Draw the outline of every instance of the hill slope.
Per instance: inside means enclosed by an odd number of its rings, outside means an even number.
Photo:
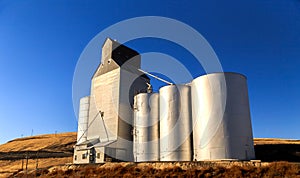
[[[69,152],[69,151],[73,152],[73,147],[76,142],[77,134],[76,132],[67,132],[69,133],[52,134],[48,134],[29,137],[19,138],[10,141],[4,144],[0,145],[0,152],[9,152],[30,151],[45,151],[56,152],[54,151],[65,152],[63,151]]]
[[[37,168],[43,168],[50,167],[56,165],[60,165],[68,163],[72,163],[73,147],[76,142],[77,135],[74,131],[69,133],[50,134],[41,135],[29,137],[20,138],[12,140],[4,144],[0,145],[0,177],[6,177],[11,176],[19,172],[26,171],[26,164],[27,166],[27,170],[33,170]]]
[[[27,154],[27,157],[35,158],[37,153],[39,158],[58,157],[68,157],[72,156],[73,152],[73,147],[76,143],[77,133],[75,132],[67,132],[69,133],[51,134],[39,135],[30,137],[18,138],[10,141],[4,144],[0,145],[0,160],[5,160],[24,159]],[[254,141],[256,155],[257,159],[264,161],[295,161],[300,162],[300,140],[277,139],[275,138],[255,138]]]

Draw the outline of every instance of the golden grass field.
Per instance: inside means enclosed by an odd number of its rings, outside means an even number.
[[[300,144],[300,140],[291,139],[287,139],[271,138],[254,138],[254,144],[257,145],[273,144]]]
[[[0,152],[25,151],[42,151],[40,150],[49,151],[63,151],[71,149],[73,149],[73,145],[75,144],[77,137],[77,133],[75,132],[67,132],[69,133],[52,134],[48,134],[29,137],[19,138],[15,139],[4,144],[0,145]]]
[[[205,177],[212,175],[215,177],[238,177],[242,176],[255,177],[265,177],[284,174],[294,177],[300,177],[300,168],[298,164],[290,164],[286,162],[282,162],[270,164],[264,164],[260,167],[246,164],[234,165],[227,167],[220,164],[220,166],[198,166],[194,164],[164,163],[110,163],[95,165],[72,165],[72,158],[71,153],[77,137],[76,132],[68,132],[70,133],[50,134],[40,135],[15,139],[4,144],[0,145],[0,177],[25,177],[26,173],[25,165],[27,159],[1,160],[6,154],[16,153],[22,155],[29,151],[42,152],[47,152],[48,155],[54,152],[69,153],[64,156],[33,159],[28,159],[27,174],[33,177],[37,175],[41,177],[89,177],[93,177],[128,176],[142,177],[149,176],[174,176],[178,175],[182,177],[196,177],[201,175]],[[284,150],[293,150],[289,156],[294,156],[296,160],[299,159],[300,147],[300,140],[295,140],[268,138],[256,138],[254,141],[257,155],[264,159],[266,155],[267,157],[276,159],[276,155],[285,155]],[[285,160],[285,157],[280,157],[279,161]],[[38,166],[38,172],[35,171]]]
[[[15,139],[4,144],[0,145],[0,152],[2,152],[2,155],[6,153],[12,153],[12,152],[24,154],[28,151],[46,151],[50,153],[53,152],[72,152],[74,144],[75,144],[77,136],[77,132],[71,132],[67,133],[53,134],[48,134],[29,137],[19,138]],[[56,165],[60,165],[68,163],[72,163],[72,156],[66,156],[68,157],[50,158],[28,159],[28,163],[27,168],[29,170],[35,170],[36,167],[41,168],[45,168],[50,167]],[[23,168],[25,171],[26,159],[20,160],[0,160],[0,177],[6,177],[21,170],[22,168],[22,160],[23,162]],[[0,156],[1,159],[1,153]]]

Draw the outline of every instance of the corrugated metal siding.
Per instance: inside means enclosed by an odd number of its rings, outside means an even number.
[[[184,85],[171,85],[163,87],[159,90],[160,106],[160,161],[191,161],[193,153],[192,150],[192,138],[191,140],[192,126],[191,98],[190,91],[190,86]]]
[[[141,93],[135,96],[134,113],[134,162],[153,161],[159,161],[159,93],[153,93],[149,94],[147,93]]]

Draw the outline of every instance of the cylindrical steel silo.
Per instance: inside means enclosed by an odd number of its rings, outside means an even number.
[[[134,152],[134,162],[155,161],[159,161],[159,97],[158,93],[139,93],[134,98],[134,144],[133,148]]]
[[[159,92],[160,102],[160,161],[192,161],[192,141],[191,137],[192,131],[191,122],[192,124],[191,99],[191,95],[190,86],[186,85],[170,85],[160,88]]]
[[[248,93],[246,77],[237,73],[213,73],[211,74],[203,75],[193,80],[191,85],[192,97],[193,127],[194,160],[234,159],[243,160],[255,159],[252,130],[249,105]]]
[[[90,98],[91,97],[87,96],[80,99],[79,113],[78,120],[78,127],[77,140],[77,144],[79,144],[87,140],[87,136],[88,122],[89,110],[90,102]]]

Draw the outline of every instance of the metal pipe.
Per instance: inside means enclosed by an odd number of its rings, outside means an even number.
[[[172,85],[174,84],[170,82],[161,78],[159,78],[159,77],[152,74],[141,69],[136,69],[139,71],[152,77],[156,79],[161,81],[170,85]]]

